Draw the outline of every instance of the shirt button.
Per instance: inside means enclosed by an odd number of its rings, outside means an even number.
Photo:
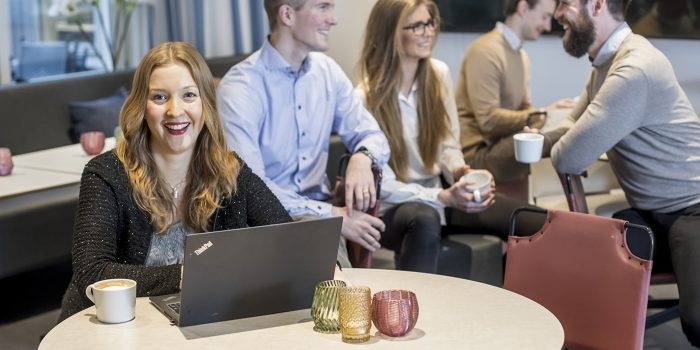
[[[303,132],[302,131],[301,136],[305,136],[306,134],[307,133]]]
[[[298,110],[301,110],[302,108],[302,106],[300,105],[298,105]]]
[[[297,183],[300,183],[302,181],[299,179],[297,179]]]
[[[307,157],[302,157],[302,161],[303,159],[305,162],[306,158]]]
[[[316,207],[320,210],[323,208],[320,206]]]

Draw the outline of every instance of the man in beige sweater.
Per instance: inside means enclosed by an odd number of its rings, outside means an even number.
[[[555,0],[505,0],[505,22],[497,24],[496,28],[476,40],[468,49],[463,60],[456,88],[456,101],[460,118],[461,140],[465,161],[474,168],[485,168],[493,173],[500,193],[521,199],[527,200],[527,176],[529,172],[529,165],[515,162],[512,135],[519,132],[529,123],[538,128],[544,123],[544,117],[547,109],[573,106],[572,100],[561,100],[546,108],[532,108],[527,84],[529,65],[527,55],[522,48],[522,42],[536,40],[543,32],[551,30],[551,20],[555,7]]]

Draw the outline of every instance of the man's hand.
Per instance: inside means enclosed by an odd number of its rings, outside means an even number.
[[[551,153],[551,150],[553,145],[551,140],[550,137],[545,134],[543,134],[544,138],[542,152],[542,156],[543,158],[550,157]],[[523,128],[523,132],[528,133],[540,133],[538,129],[534,128],[530,128],[526,126],[526,127]]]
[[[523,128],[523,132],[526,133],[539,133],[539,129],[537,128],[533,128],[526,126]]]
[[[358,244],[372,252],[381,247],[379,241],[381,234],[385,229],[385,225],[380,219],[365,213],[356,211],[353,215],[349,215],[347,208],[332,207],[332,214],[335,216],[342,216],[343,220],[341,233],[345,238]]]
[[[476,213],[481,212],[487,209],[495,202],[495,186],[493,182],[489,188],[480,192],[481,198],[483,198],[482,202],[478,203],[474,201],[474,194],[468,191],[467,192],[466,186],[472,183],[466,179],[458,181],[449,188],[441,191],[438,195],[438,200],[444,204],[445,206],[457,209],[466,213]]]
[[[571,108],[575,107],[577,101],[571,98],[564,98],[553,103],[546,107],[546,111],[550,112],[556,109],[567,108]]]
[[[353,216],[353,208],[363,212],[376,205],[376,189],[374,185],[374,177],[371,171],[372,161],[365,153],[355,153],[350,159],[346,170],[345,185],[345,204],[349,216]]]

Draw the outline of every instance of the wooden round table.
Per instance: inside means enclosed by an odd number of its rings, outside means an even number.
[[[564,339],[563,328],[553,314],[535,302],[509,291],[478,282],[437,275],[390,270],[346,269],[345,274],[354,284],[370,286],[372,293],[387,289],[407,289],[416,293],[420,309],[417,326],[404,338],[389,338],[379,333],[372,327],[370,340],[360,345],[383,349],[507,349],[536,350],[561,349]],[[169,349],[250,348],[273,349],[324,349],[351,348],[358,345],[342,343],[340,334],[321,334],[314,331],[309,309],[280,314],[180,328],[174,325],[145,298],[137,298],[135,320],[121,324],[102,324],[96,319],[94,306],[67,318],[49,332],[41,342],[39,349],[137,349],[158,348]]]

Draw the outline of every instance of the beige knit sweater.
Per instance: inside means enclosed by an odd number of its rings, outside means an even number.
[[[461,129],[461,144],[467,157],[474,153],[475,148],[484,142],[489,145],[503,137],[507,137],[522,130],[532,109],[527,83],[529,78],[529,62],[524,50],[513,50],[500,32],[496,28],[477,39],[468,49],[464,57],[459,74],[455,93]]]

